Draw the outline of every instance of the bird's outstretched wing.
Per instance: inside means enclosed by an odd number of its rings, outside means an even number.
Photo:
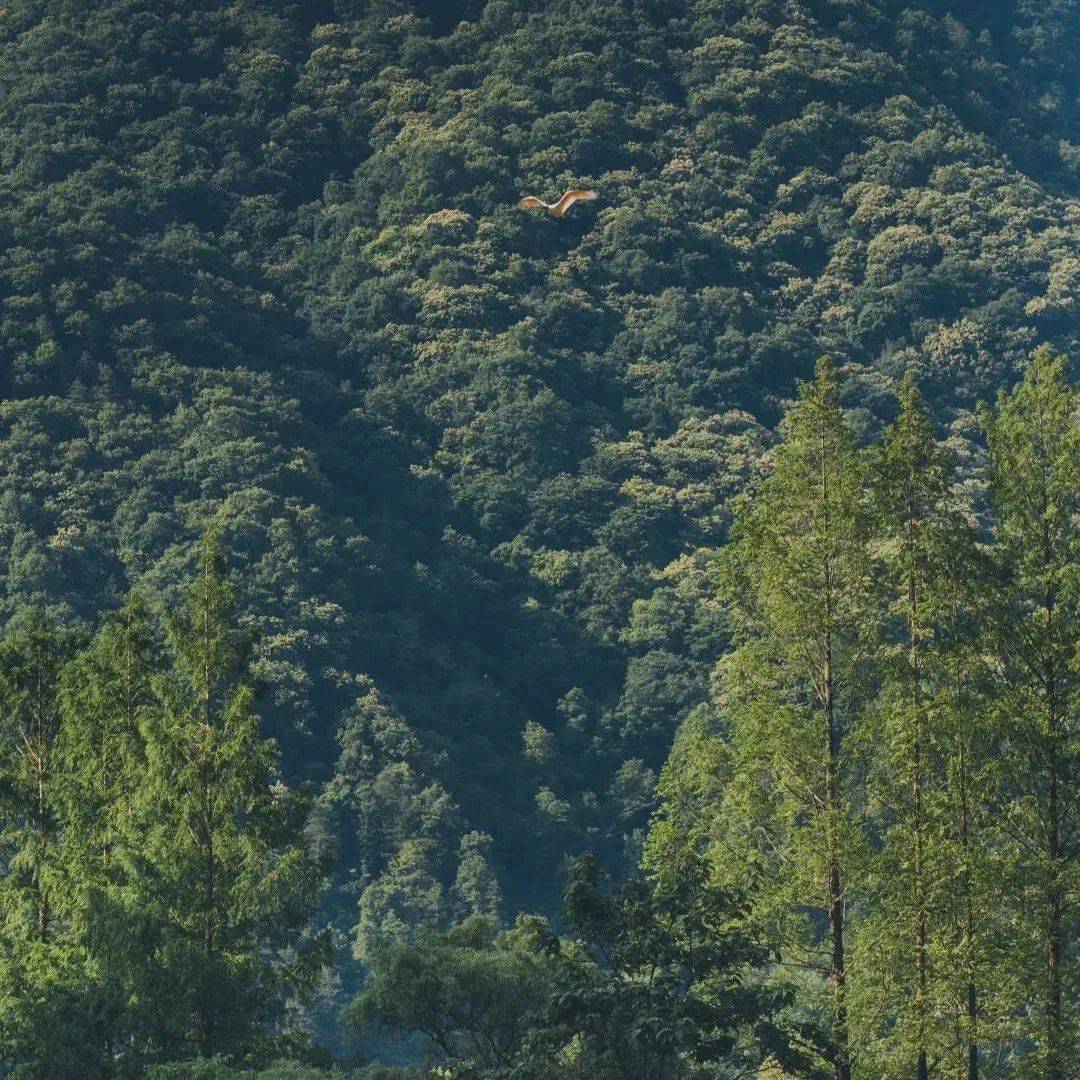
[[[546,210],[550,209],[549,205],[535,196],[530,195],[522,198],[517,205],[518,209],[542,209]]]
[[[561,216],[575,203],[579,201],[592,201],[599,198],[599,194],[596,190],[578,189],[571,189],[567,191],[553,208],[553,212]]]

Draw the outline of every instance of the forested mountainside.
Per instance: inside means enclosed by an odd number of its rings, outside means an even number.
[[[57,633],[72,656],[134,589],[150,606],[181,607],[198,579],[198,540],[210,529],[254,645],[243,667],[289,786],[308,792],[308,846],[330,875],[314,923],[331,923],[336,961],[308,1030],[340,1050],[335,1011],[356,989],[377,945],[418,932],[460,934],[429,948],[482,952],[478,928],[447,929],[464,916],[556,911],[569,857],[590,851],[619,879],[642,859],[659,776],[676,738],[709,742],[726,723],[721,661],[739,635],[738,604],[719,587],[734,500],[770,471],[777,423],[820,357],[829,356],[853,441],[866,445],[897,415],[896,386],[909,371],[955,461],[968,517],[988,527],[986,441],[975,409],[1015,383],[1037,347],[1074,357],[1080,345],[1080,9],[1070,0],[550,0],[312,0],[9,0],[0,10],[0,550],[3,612],[16,652]],[[523,193],[554,199],[571,184],[600,192],[561,221],[516,209]],[[181,631],[161,625],[147,635],[179,656],[165,681],[190,679]],[[998,1030],[998,1074],[1020,1076],[1024,1052]]]

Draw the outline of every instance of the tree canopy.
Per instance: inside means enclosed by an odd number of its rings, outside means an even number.
[[[0,779],[0,923],[19,949],[0,950],[0,1011],[11,1015],[21,971],[38,971],[40,1023],[0,1033],[26,1047],[63,1018],[118,1060],[105,1032],[149,1031],[155,1067],[197,1049],[209,1070],[256,1070],[293,1037],[352,1053],[337,1014],[412,937],[489,926],[475,952],[500,963],[519,912],[555,919],[568,859],[591,851],[620,882],[670,848],[709,867],[709,888],[753,914],[739,932],[830,970],[833,987],[765,983],[782,1029],[826,1062],[845,1026],[880,1075],[993,1046],[1002,1070],[1028,1068],[1024,1037],[1049,1078],[1068,1067],[1077,815],[1061,798],[1074,779],[1075,434],[1071,366],[1080,346],[1080,12],[1073,3],[866,0],[10,0],[0,7]],[[125,921],[136,908],[171,965],[127,974],[169,981],[179,1002],[174,1016],[137,1015],[162,987],[101,981],[100,952],[71,929],[95,922],[121,968]],[[600,192],[559,220],[515,208],[523,193],[554,199],[571,185]],[[825,626],[841,680],[830,694],[803,646]],[[878,947],[891,973],[874,987],[844,978]],[[198,1014],[210,986],[236,1008],[225,1031]],[[149,868],[175,855],[174,877],[129,875],[133,840]],[[900,1043],[870,1023],[876,1009],[912,1022]],[[985,977],[995,949],[1024,956],[1006,980]],[[822,550],[840,560],[822,619]],[[220,859],[244,871],[210,897]],[[986,908],[1006,879],[1021,908]],[[816,919],[831,919],[834,951],[825,957]],[[814,475],[839,482],[815,502]],[[718,843],[748,856],[739,874]],[[723,828],[687,812],[724,811]],[[814,430],[834,441],[815,459]],[[867,908],[898,912],[878,927]]]

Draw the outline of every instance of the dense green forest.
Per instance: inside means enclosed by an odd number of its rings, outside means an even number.
[[[318,1077],[646,1080],[692,1077],[1071,1080],[1080,1075],[1080,744],[1077,695],[1080,288],[1080,5],[1058,0],[5,0],[0,28],[0,1075],[29,1080],[314,1080]],[[572,185],[600,192],[560,220],[516,208],[523,193],[553,200]]]

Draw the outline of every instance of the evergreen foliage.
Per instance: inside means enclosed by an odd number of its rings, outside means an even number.
[[[276,746],[261,734],[249,674],[250,635],[236,624],[233,592],[216,532],[208,532],[180,611],[164,620],[136,593],[79,652],[74,637],[35,617],[3,642],[7,821],[3,878],[5,925],[1,992],[4,1002],[5,1048],[19,1076],[140,1076],[148,1063],[221,1053],[244,1059],[290,1042],[287,1004],[308,996],[327,954],[308,929],[324,871],[303,832],[311,801],[279,778]]]
[[[1075,363],[1080,337],[1080,8],[1068,0],[8,0],[0,9],[0,1076],[302,1080],[337,1064],[343,1076],[695,1077],[1073,1080],[1078,1015],[1077,454]],[[572,184],[600,191],[561,221],[515,209],[524,192],[551,198]]]

